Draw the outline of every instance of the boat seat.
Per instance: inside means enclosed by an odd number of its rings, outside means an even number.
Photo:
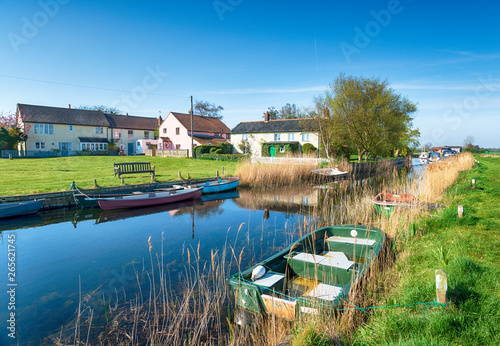
[[[332,237],[327,238],[327,241],[332,242],[343,243],[354,244],[372,246],[376,243],[376,240],[366,238],[348,237],[334,236],[330,236]]]
[[[284,279],[285,275],[281,274],[273,273],[266,273],[264,276],[254,281],[254,284],[261,286],[267,287],[271,287],[275,285],[279,282]]]
[[[314,298],[326,300],[331,301],[335,300],[340,294],[342,292],[342,288],[341,287],[320,283],[309,292],[306,296]]]
[[[266,311],[270,314],[275,314],[276,316],[280,316],[287,319],[294,320],[295,318],[295,313],[296,301],[294,300],[284,299],[269,295],[262,294],[261,297],[264,304],[266,308]]]
[[[350,268],[354,263],[354,262],[348,260],[346,255],[341,252],[331,252],[332,256],[327,257],[327,256],[308,254],[310,253],[300,253],[294,256],[293,260],[303,261],[329,267],[341,268],[346,270]]]

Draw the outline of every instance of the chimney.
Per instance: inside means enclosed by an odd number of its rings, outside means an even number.
[[[267,110],[265,113],[265,122],[269,122],[269,113]]]
[[[161,125],[163,120],[162,121],[162,117],[161,114],[158,118],[158,125],[162,126]]]
[[[69,103],[68,108],[71,109],[71,104],[70,105]]]

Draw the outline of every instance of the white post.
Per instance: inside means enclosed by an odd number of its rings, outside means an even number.
[[[464,206],[460,205],[458,207],[458,217],[461,218],[463,217],[464,211],[463,207]]]
[[[435,271],[436,283],[436,301],[439,303],[443,304],[447,304],[448,302],[447,289],[447,272],[443,270],[440,269]]]

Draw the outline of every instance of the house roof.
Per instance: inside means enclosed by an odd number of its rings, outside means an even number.
[[[230,129],[219,119],[205,116],[193,115],[193,131],[200,132],[226,133],[230,133]],[[171,112],[171,113],[186,129],[191,130],[191,116],[190,114]]]
[[[108,127],[110,126],[103,112],[99,111],[83,110],[78,109],[53,107],[34,105],[22,104],[18,104],[18,108],[25,117],[23,122],[54,124],[59,124],[76,125],[91,126]]]
[[[242,122],[237,125],[231,132],[232,134],[239,133],[257,133],[280,132],[315,132],[319,131],[319,124],[317,119],[308,118],[306,119],[289,119],[264,121]]]
[[[138,116],[122,115],[110,114],[106,113],[105,115],[110,125],[110,127],[120,129],[143,130],[155,131],[159,127],[157,118],[144,117]]]
[[[213,145],[217,145],[221,143],[226,143],[229,141],[228,140],[222,137],[216,136],[218,137],[212,136],[198,136],[196,135],[192,138],[202,145],[206,145],[204,144]]]
[[[83,142],[89,143],[93,143],[91,142],[98,143],[106,143],[108,142],[107,138],[97,137],[78,137],[80,141],[80,142],[85,143]]]

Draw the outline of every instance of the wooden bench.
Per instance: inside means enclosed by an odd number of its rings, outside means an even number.
[[[153,178],[155,175],[155,166],[151,166],[149,162],[136,162],[132,163],[114,163],[114,175],[120,177],[124,174],[147,173],[149,173]]]

